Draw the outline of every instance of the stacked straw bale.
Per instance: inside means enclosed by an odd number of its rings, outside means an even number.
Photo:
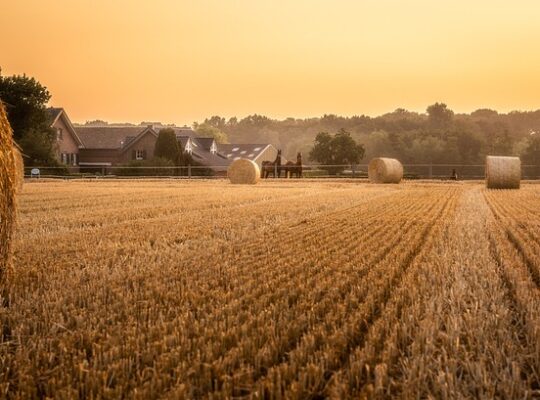
[[[14,148],[12,134],[12,130],[8,121],[5,109],[0,100],[0,285],[3,285],[11,268],[11,241],[16,219],[16,197],[17,185],[16,156],[14,152]]]
[[[370,182],[375,183],[399,183],[403,177],[403,167],[401,163],[397,159],[387,158],[375,158],[370,161],[368,168],[368,175]]]
[[[229,179],[232,184],[255,184],[259,181],[260,177],[260,170],[258,165],[254,162],[248,159],[240,159],[234,160],[228,168],[227,173]]]
[[[490,189],[520,189],[521,171],[521,162],[519,157],[487,156],[486,161],[485,175],[486,177],[486,187]]]

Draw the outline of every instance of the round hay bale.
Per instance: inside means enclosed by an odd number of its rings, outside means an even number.
[[[227,175],[229,179],[232,184],[255,184],[259,181],[260,177],[260,170],[258,165],[254,162],[248,159],[241,158],[232,162],[227,171]]]
[[[521,171],[521,162],[519,157],[493,156],[486,156],[486,163],[485,175],[486,179],[486,187],[490,189],[520,189]]]
[[[387,158],[375,158],[370,161],[368,168],[368,175],[370,182],[375,183],[399,183],[403,177],[403,165],[397,159]]]
[[[22,155],[20,151],[17,147],[14,147],[13,150],[14,155],[15,179],[17,192],[19,192],[23,189],[24,177],[24,163]]]
[[[0,284],[2,288],[11,267],[11,241],[16,219],[16,194],[17,188],[15,158],[11,126],[8,121],[4,106],[0,100]]]

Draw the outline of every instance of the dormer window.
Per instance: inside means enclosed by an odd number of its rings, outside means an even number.
[[[136,150],[135,153],[135,159],[138,160],[143,160],[144,158],[144,150]]]
[[[211,148],[210,147],[210,151],[212,154],[216,154],[217,152],[217,147],[215,142],[213,142]]]
[[[186,153],[191,154],[192,154],[192,150],[191,143],[189,140],[186,144],[185,151]]]

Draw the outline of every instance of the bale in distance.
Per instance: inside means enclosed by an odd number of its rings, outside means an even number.
[[[486,180],[486,187],[489,189],[520,189],[521,171],[521,162],[519,157],[493,156],[486,156],[486,168],[485,172]]]
[[[403,166],[400,161],[396,159],[388,158],[375,158],[370,161],[368,168],[368,175],[370,182],[375,183],[399,183],[403,177]]]
[[[17,189],[16,174],[16,156],[14,152],[14,146],[11,127],[8,120],[4,106],[0,100],[0,289],[4,290],[4,284],[11,269],[11,241],[16,219],[16,193]]]
[[[232,162],[228,168],[227,173],[229,179],[232,184],[255,184],[259,181],[260,177],[260,170],[258,164],[248,159],[241,158]]]

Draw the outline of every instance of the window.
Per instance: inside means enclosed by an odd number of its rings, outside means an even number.
[[[185,153],[192,154],[192,149],[191,144],[189,141],[186,145],[185,151],[187,152]]]
[[[138,160],[143,160],[144,158],[144,150],[136,150],[135,155],[135,159]]]
[[[216,142],[213,142],[211,147],[210,150],[211,153],[214,154],[217,152],[217,147],[215,143]]]
[[[63,140],[63,129],[61,128],[57,128],[57,140]]]
[[[74,167],[75,166],[78,165],[77,155],[78,156],[75,152],[73,155],[72,163]]]

